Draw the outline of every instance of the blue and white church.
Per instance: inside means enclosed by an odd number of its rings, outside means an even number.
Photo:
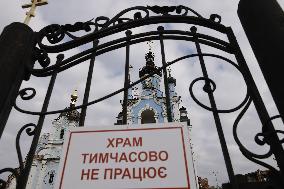
[[[56,179],[64,141],[65,135],[69,129],[79,126],[80,113],[76,110],[71,111],[62,113],[52,123],[52,127],[50,133],[43,133],[40,138],[38,143],[29,176],[27,184],[26,189],[53,189],[55,184]],[[6,188],[9,189],[16,189],[16,181],[13,175],[8,176],[8,180]],[[74,107],[78,97],[76,89],[71,96],[71,100],[70,107]]]
[[[155,65],[154,60],[155,56],[151,49],[145,56],[146,61],[146,65],[139,71],[139,77],[142,78],[146,76],[151,73],[157,73],[152,76],[142,81],[142,90],[134,95],[134,88],[130,88],[128,91],[127,108],[127,124],[134,124],[157,123],[164,123],[168,122],[167,115],[166,98],[161,90],[161,85],[162,73],[157,71],[158,69]],[[176,85],[176,80],[169,72],[168,83],[169,92],[170,100],[170,104],[172,115],[172,120],[175,122],[187,122],[190,126],[190,121],[187,115],[187,111],[185,107],[180,107],[181,100],[181,96],[178,96],[175,89]],[[118,114],[117,125],[122,124],[122,111]]]
[[[56,181],[65,135],[70,128],[79,127],[80,113],[76,110],[73,111],[62,113],[52,123],[52,129],[50,133],[45,133],[41,135],[34,158],[26,189],[53,189]],[[161,89],[162,72],[156,72],[158,68],[155,66],[154,59],[154,53],[150,50],[145,56],[146,64],[139,72],[139,77],[142,78],[151,73],[155,72],[156,74],[146,79],[142,83],[142,90],[138,94],[134,94],[134,89],[129,89],[128,93],[127,124],[165,123],[167,122],[166,99]],[[190,126],[186,108],[180,107],[181,97],[177,95],[175,90],[176,84],[176,79],[169,74],[168,81],[170,96],[170,103],[173,121],[176,122],[186,122]],[[9,176],[7,189],[16,189],[16,182],[14,176]],[[78,97],[76,89],[75,91],[71,96],[71,100],[70,107],[74,107]],[[118,115],[116,125],[122,125],[122,115],[121,111]]]

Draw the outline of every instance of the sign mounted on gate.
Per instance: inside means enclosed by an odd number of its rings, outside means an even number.
[[[64,143],[64,148],[60,165],[56,188],[59,189],[68,189],[72,188],[89,189],[97,188],[104,189],[143,189],[154,188],[159,189],[163,188],[196,189],[196,178],[193,165],[191,149],[189,143],[189,137],[188,128],[181,123],[167,123],[165,124],[153,124],[110,126],[108,127],[76,128],[70,131]]]

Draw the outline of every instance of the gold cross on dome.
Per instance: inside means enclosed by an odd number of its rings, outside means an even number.
[[[26,13],[26,17],[24,21],[24,24],[28,25],[32,17],[35,17],[35,13],[36,7],[41,6],[48,4],[48,1],[46,0],[31,0],[31,3],[22,5],[23,10],[24,9],[26,8],[30,8],[31,9],[27,12]]]

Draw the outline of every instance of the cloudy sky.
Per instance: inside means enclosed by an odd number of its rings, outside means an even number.
[[[154,0],[140,1],[118,0],[86,0],[82,1],[70,0],[49,0],[49,5],[37,8],[36,17],[31,21],[30,26],[34,31],[38,31],[45,26],[53,23],[64,24],[72,24],[78,21],[86,21],[99,16],[113,17],[118,12],[129,7],[140,5],[184,5],[194,9],[204,17],[209,18],[211,14],[219,14],[222,18],[222,24],[232,27],[234,31],[240,46],[253,75],[268,110],[271,116],[278,114],[255,58],[240,23],[237,14],[238,0]],[[228,181],[226,170],[212,114],[199,107],[190,97],[188,90],[189,85],[192,80],[202,75],[197,58],[183,61],[172,68],[172,74],[177,80],[177,89],[178,95],[182,96],[182,105],[187,107],[192,125],[192,139],[195,163],[198,175],[209,178],[210,185],[216,185],[216,177],[219,184]],[[218,107],[225,109],[234,107],[241,102],[245,94],[245,84],[240,74],[230,66],[219,60],[211,58],[205,58],[210,77],[217,83],[217,89],[215,93]],[[90,97],[91,101],[123,87],[123,82],[125,49],[120,49],[97,57],[95,66]],[[64,109],[69,103],[69,96],[74,89],[78,89],[79,97],[79,105],[82,100],[88,65],[87,61],[59,75],[55,86],[50,105],[48,110]],[[15,134],[22,125],[31,122],[37,123],[37,116],[23,115],[13,110],[0,144],[0,169],[6,166],[17,167],[17,161],[14,146]],[[98,125],[111,125],[116,121],[115,117],[122,110],[119,102],[122,98],[122,93],[103,102],[91,106],[87,114],[86,126],[90,127]],[[224,130],[235,173],[247,173],[262,168],[246,159],[240,152],[232,136],[232,125],[238,112],[228,115],[221,115]],[[241,141],[251,150],[258,153],[263,153],[267,148],[256,145],[253,140],[255,135],[261,130],[260,122],[252,105],[241,122],[238,131]],[[0,5],[1,9],[0,16],[0,31],[11,22],[23,22],[26,10],[21,9],[21,5],[29,2],[22,0],[11,0],[7,1],[1,0]],[[35,111],[39,111],[45,94],[49,78],[40,78],[32,77],[29,82],[24,82],[22,87],[34,87],[37,91],[37,96],[28,102],[19,102],[21,107]],[[131,47],[130,64],[134,67],[131,71],[131,81],[138,80],[138,70],[145,64],[144,55],[149,47],[143,43]],[[189,42],[180,42],[166,41],[166,59],[169,61],[194,52],[193,44]],[[156,65],[161,66],[160,48],[157,40],[153,43],[153,51],[156,55]],[[201,89],[202,85],[197,85],[195,89],[196,94],[201,101],[208,104],[208,99]],[[188,30],[192,25],[176,24],[163,25],[168,29],[175,29]],[[133,34],[145,31],[156,30],[158,25],[153,25],[132,29]],[[65,52],[66,58],[85,49],[90,48],[91,44],[87,44],[76,49]],[[48,132],[51,127],[51,123],[58,115],[47,116],[43,131]],[[202,45],[203,52],[213,52],[226,56],[234,61],[234,57]],[[198,28],[199,31],[227,40],[224,35],[202,28]],[[22,136],[22,144],[25,154],[31,138]],[[102,39],[101,43],[125,35],[120,33],[110,38]],[[279,4],[284,8],[284,0],[278,0]],[[280,122],[274,122],[278,128],[282,126]],[[268,162],[275,165],[272,157]],[[51,55],[53,61],[56,55]],[[213,171],[217,173],[215,178]]]

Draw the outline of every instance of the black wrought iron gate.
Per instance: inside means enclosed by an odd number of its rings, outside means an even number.
[[[84,103],[72,109],[81,109],[80,125],[84,125],[87,107],[118,94],[124,91],[123,112],[123,123],[126,124],[128,88],[132,87],[148,77],[152,76],[155,72],[130,84],[128,78],[130,49],[132,45],[151,40],[158,41],[161,49],[162,65],[157,71],[163,71],[166,97],[168,121],[172,121],[166,68],[182,60],[198,57],[203,74],[198,78],[194,79],[189,87],[191,98],[199,105],[213,114],[227,170],[232,188],[238,188],[222,128],[222,124],[219,115],[225,113],[229,113],[241,110],[233,126],[233,136],[243,155],[248,159],[271,170],[272,174],[279,186],[283,186],[284,174],[284,151],[282,145],[284,141],[279,139],[278,134],[284,134],[284,132],[274,128],[272,120],[279,118],[279,115],[270,117],[267,111],[231,28],[221,24],[221,19],[220,15],[212,14],[209,18],[205,18],[190,8],[183,6],[166,6],[162,7],[156,6],[138,6],[123,10],[111,19],[102,16],[90,21],[63,25],[52,24],[37,32],[33,32],[25,25],[18,23],[14,23],[5,28],[0,39],[1,52],[5,53],[5,49],[9,51],[13,48],[13,53],[1,59],[1,86],[4,82],[1,93],[0,136],[3,132],[12,107],[25,114],[35,115],[39,117],[38,123],[28,123],[19,130],[16,137],[16,147],[19,163],[19,169],[7,168],[0,170],[0,174],[10,171],[17,179],[17,188],[25,188],[38,141],[46,115],[70,111],[71,109],[48,111],[47,110],[57,75],[72,67],[90,59],[89,68],[83,102]],[[208,75],[204,57],[213,57],[227,62],[241,73],[246,84],[247,92],[245,97],[239,105],[231,109],[225,110],[218,109],[214,96],[216,85]],[[97,100],[89,100],[89,95],[94,65],[95,57],[120,48],[126,48],[126,53],[124,86],[120,89]],[[259,145],[269,145],[269,151],[265,154],[255,154],[246,149],[239,139],[237,133],[238,124],[248,108],[253,102],[262,124],[262,132],[255,136],[255,142]],[[22,109],[16,103],[17,95],[23,100],[31,100],[36,94],[36,90],[32,88],[19,89],[23,79],[28,79],[30,75],[37,77],[51,77],[41,112],[35,112]],[[195,43],[196,53],[183,56],[171,61],[165,60],[164,40],[181,40]],[[189,25],[190,30],[167,30],[162,26],[158,26],[156,30],[133,34],[130,30],[137,27],[152,24],[163,24],[165,23],[181,23]],[[197,99],[193,91],[193,86],[200,81],[204,82],[203,90],[207,93],[210,102],[210,106],[205,105]],[[19,139],[24,131],[32,138],[32,143],[24,163],[19,143]],[[203,53],[200,44],[209,46],[235,56],[237,63],[223,56],[215,54]],[[61,53],[70,49],[80,46],[87,43],[93,43],[93,47],[67,58]],[[229,40],[225,41],[199,32],[198,27],[209,28],[226,35]],[[112,35],[124,31],[127,36],[104,43],[98,43],[101,38]],[[279,169],[275,168],[260,160],[268,158],[273,155],[275,156]],[[53,53],[58,53],[56,63],[52,64],[48,56]],[[85,35],[78,37],[74,33],[80,31],[86,31]],[[39,63],[43,69],[33,69],[34,63]],[[0,180],[1,188],[5,188],[6,181]],[[13,32],[22,34],[12,40]],[[124,15],[135,12],[130,18]],[[44,39],[53,45],[43,44]],[[15,65],[12,68],[6,65]]]

